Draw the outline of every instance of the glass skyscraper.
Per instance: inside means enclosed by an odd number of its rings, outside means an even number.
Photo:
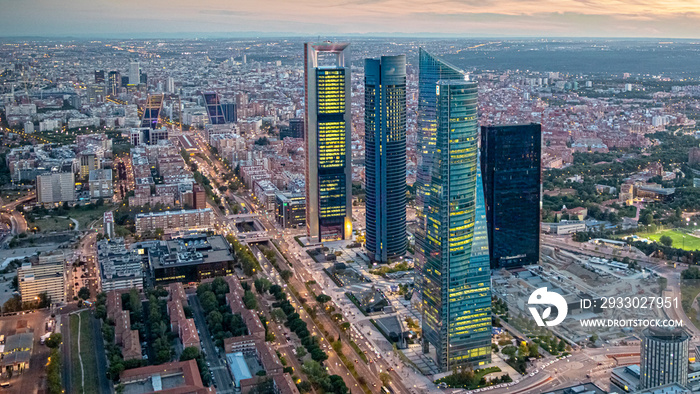
[[[525,124],[523,125],[481,126],[481,165],[484,182],[491,262],[491,269],[520,267],[524,265],[537,264],[539,260],[540,238],[541,163],[541,124]]]
[[[418,125],[418,162],[416,186],[416,213],[418,224],[418,228],[416,232],[415,263],[416,278],[415,285],[419,290],[422,285],[422,266],[424,259],[424,248],[425,216],[426,206],[429,202],[432,161],[436,145],[436,124],[437,120],[436,107],[437,98],[435,87],[439,80],[465,80],[465,74],[456,67],[447,63],[431,54],[422,48],[419,48],[419,97],[417,121]]]
[[[437,80],[432,89],[435,95],[435,146],[432,162],[430,187],[425,206],[426,223],[424,244],[425,262],[423,268],[422,303],[423,311],[423,351],[428,352],[430,343],[435,347],[438,366],[445,372],[463,366],[475,369],[491,361],[491,302],[489,256],[486,217],[479,160],[477,104],[477,83],[461,80]]]
[[[209,121],[209,123],[213,125],[226,124],[225,116],[218,93],[214,92],[202,92],[205,104]]]
[[[350,143],[351,133],[351,83],[348,43],[322,43],[305,43],[305,94],[306,194],[307,198],[306,213],[307,233],[310,239],[318,242],[352,238],[352,208],[351,147]]]
[[[366,249],[373,260],[379,262],[387,262],[405,254],[407,246],[406,224],[406,55],[397,55],[365,60],[365,150],[366,188]]]

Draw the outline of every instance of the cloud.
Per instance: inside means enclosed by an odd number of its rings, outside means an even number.
[[[208,33],[222,33],[258,31],[310,34],[387,33],[398,32],[407,34],[424,32],[459,35],[572,36],[608,36],[700,38],[700,1],[694,0],[296,0],[202,0],[195,2],[188,0],[73,0],[66,2],[51,0],[0,0],[0,7],[3,11],[3,22],[0,26],[0,36],[16,35],[121,34],[132,32],[149,33],[175,33],[184,31]]]

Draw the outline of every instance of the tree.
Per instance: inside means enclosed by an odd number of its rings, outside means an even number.
[[[143,312],[143,307],[141,301],[140,294],[136,288],[132,288],[129,293],[129,304],[131,312],[133,312],[135,316],[140,316]]]
[[[662,245],[669,247],[671,247],[673,243],[673,241],[671,237],[667,235],[662,235],[659,240]]]
[[[90,295],[90,291],[89,288],[85,287],[81,287],[78,293],[78,297],[79,297],[84,300],[85,300],[89,299]]]
[[[316,297],[316,301],[322,304],[324,304],[332,299],[330,296],[323,294],[321,294]]]
[[[302,346],[300,346],[296,348],[297,355],[299,358],[303,358],[307,353],[305,348]]]
[[[528,356],[534,358],[540,357],[539,356],[539,346],[537,343],[533,343],[528,346]]]
[[[284,270],[280,272],[280,276],[281,276],[283,280],[288,281],[291,277],[294,274],[290,271],[288,270]]]
[[[183,351],[180,357],[180,361],[185,361],[193,359],[197,359],[200,355],[201,354],[199,350],[195,347],[188,347],[183,350]]]
[[[62,341],[62,335],[59,333],[52,333],[45,341],[46,346],[52,349],[57,348],[59,347]]]
[[[381,372],[379,375],[379,377],[381,381],[384,386],[388,386],[391,380],[391,378],[389,374],[385,372]]]
[[[246,290],[243,297],[244,306],[248,309],[256,309],[257,307],[257,301],[254,294],[250,291]]]

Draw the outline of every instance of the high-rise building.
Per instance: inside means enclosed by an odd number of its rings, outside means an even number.
[[[140,75],[140,65],[138,61],[131,61],[129,67],[128,83],[137,85],[141,82]]]
[[[656,327],[645,329],[642,334],[640,365],[640,389],[647,389],[673,383],[677,383],[684,386],[688,384],[688,369],[689,347],[691,336],[682,328],[669,329]]]
[[[366,248],[369,255],[374,261],[386,263],[405,254],[407,247],[406,223],[406,55],[397,55],[365,60],[365,150],[366,184]]]
[[[237,108],[235,102],[231,101],[221,101],[221,107],[223,111],[224,118],[227,123],[233,123],[237,122]]]
[[[306,217],[307,231],[309,238],[319,242],[328,240],[349,239],[352,233],[352,208],[351,204],[352,192],[351,155],[351,107],[350,103],[351,91],[350,61],[348,43],[304,43],[305,74],[306,178]]]
[[[98,84],[104,84],[105,82],[105,71],[103,70],[96,70],[94,75],[95,83]]]
[[[152,129],[156,129],[158,128],[160,112],[161,112],[163,101],[163,94],[149,94],[143,112],[141,127],[147,127]]]
[[[492,269],[520,267],[524,265],[535,264],[539,261],[540,234],[541,162],[541,124],[528,124],[524,125],[481,126],[481,166],[484,183],[489,239],[489,248]]]
[[[169,93],[175,93],[175,83],[174,78],[170,77],[168,77],[167,80],[166,91]]]
[[[429,201],[432,161],[435,150],[437,113],[436,108],[437,97],[436,92],[436,85],[439,80],[465,80],[464,72],[436,57],[420,47],[419,52],[419,96],[417,121],[418,125],[418,158],[417,179],[415,183],[416,193],[416,207],[417,225],[415,252],[416,257],[415,264],[416,278],[415,285],[419,290],[422,285],[422,266],[425,259],[423,242],[426,224],[425,219],[426,206]]]
[[[36,176],[36,185],[37,203],[51,203],[72,202],[76,200],[75,195],[75,191],[74,172],[51,172]]]
[[[430,343],[435,347],[437,364],[443,372],[464,366],[476,369],[490,361],[491,351],[491,300],[489,258],[486,218],[479,160],[479,152],[477,136],[477,83],[462,80],[438,80],[433,88],[436,95],[435,151],[433,160],[429,199],[426,204],[425,263],[423,269],[422,304],[423,310],[423,349],[427,354]]]
[[[39,262],[35,264],[29,263],[23,263],[17,271],[18,286],[21,297],[23,303],[34,302],[38,301],[40,294],[45,293],[51,299],[51,303],[62,303],[66,301],[65,280],[65,265],[66,259],[63,252],[54,252],[52,253],[42,254],[39,258]]]
[[[226,121],[223,109],[220,101],[219,96],[216,92],[205,92],[201,95],[203,95],[209,121],[209,124],[215,125],[222,124],[226,124]]]

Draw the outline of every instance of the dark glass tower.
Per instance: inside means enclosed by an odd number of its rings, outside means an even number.
[[[425,238],[424,234],[426,225],[424,211],[428,212],[426,206],[429,202],[431,174],[433,156],[435,152],[437,115],[436,110],[437,97],[436,92],[436,85],[439,80],[465,80],[465,74],[457,68],[439,59],[422,48],[419,48],[419,97],[417,121],[418,125],[418,147],[419,151],[416,187],[416,213],[418,224],[416,235],[416,259],[415,263],[416,277],[415,285],[419,290],[422,285],[422,267],[424,260],[424,246],[422,242]]]
[[[350,143],[351,131],[351,79],[348,43],[305,43],[305,95],[306,191],[307,200],[306,209],[307,235],[316,242],[352,238],[352,196],[351,147]],[[329,59],[332,64],[326,65]]]
[[[489,237],[489,249],[491,257],[491,268],[511,268],[538,263],[540,243],[541,157],[541,124],[525,124],[527,125],[481,126],[481,162],[486,202],[486,209]]]
[[[384,263],[405,254],[407,246],[406,226],[406,55],[398,55],[365,60],[365,128],[366,204],[366,248],[371,258],[375,261]]]
[[[218,93],[214,92],[204,92],[203,95],[208,115],[209,123],[213,125],[226,124],[225,114],[223,109],[221,103]]]
[[[436,83],[432,89],[436,95],[435,150],[432,162],[432,174],[430,183],[429,200],[426,204],[425,259],[423,270],[422,300],[423,304],[423,351],[428,352],[430,343],[435,347],[438,366],[445,372],[464,365],[476,369],[490,361],[491,351],[491,300],[489,258],[486,218],[479,160],[477,105],[477,83],[462,80],[443,80]]]

